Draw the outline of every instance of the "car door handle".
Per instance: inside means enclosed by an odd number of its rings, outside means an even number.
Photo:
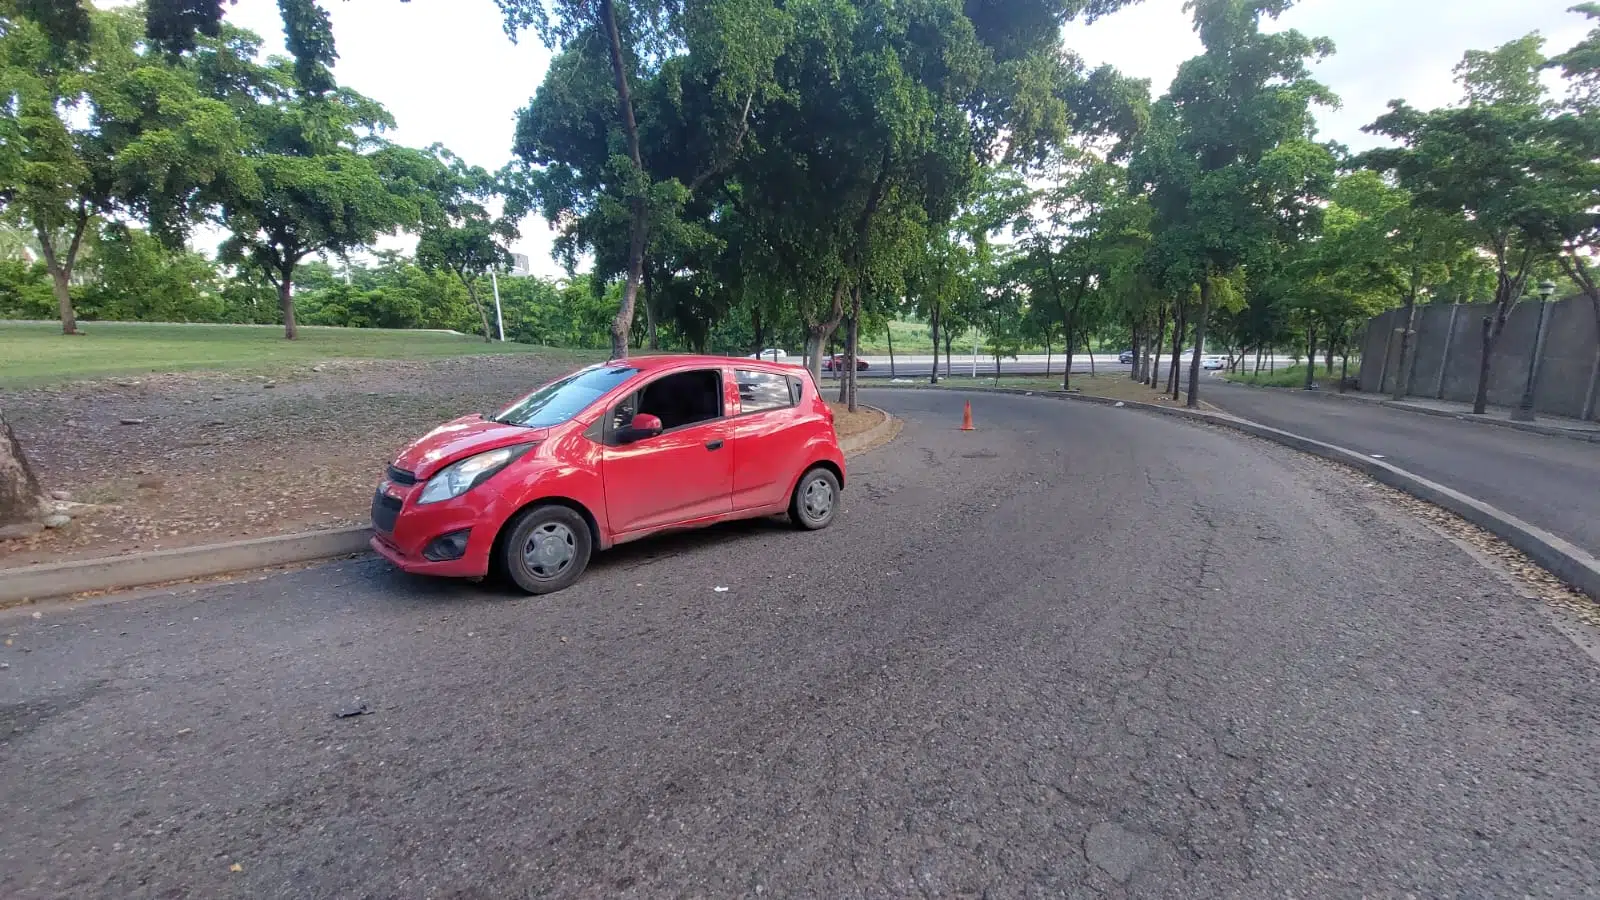
[[[705,446],[708,451],[715,451],[722,448],[724,444],[723,439],[716,439],[707,442]]]

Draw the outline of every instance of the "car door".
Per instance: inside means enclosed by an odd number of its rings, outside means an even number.
[[[611,533],[618,535],[676,525],[730,512],[733,480],[733,452],[721,369],[695,369],[669,373],[651,381],[609,410],[601,468]],[[662,419],[662,433],[629,444],[617,439],[634,414],[653,414]]]
[[[803,442],[796,439],[793,428],[797,405],[802,395],[801,381],[798,377],[752,369],[735,369],[733,375],[740,402],[739,414],[733,420],[734,458],[733,510],[745,510],[785,503],[792,486],[789,482],[797,476]]]

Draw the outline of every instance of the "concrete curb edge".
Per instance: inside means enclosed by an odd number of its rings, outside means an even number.
[[[1231,415],[1168,407],[1140,402],[1056,392],[952,387],[951,392],[996,393],[1088,402],[1152,412],[1225,427],[1280,444],[1355,469],[1384,484],[1442,508],[1499,537],[1570,586],[1600,602],[1600,559],[1556,536],[1480,500],[1411,473],[1389,463],[1343,448],[1263,425]]]
[[[840,446],[842,453],[849,454],[859,452],[864,448],[870,447],[893,429],[896,422],[895,418],[882,409],[862,404],[863,408],[879,413],[883,416],[882,421],[865,432],[839,439]]]
[[[0,569],[0,606],[88,592],[136,588],[143,586],[365,553],[369,549],[370,527],[354,526],[345,528],[265,537],[240,541],[158,551],[144,555],[91,559]],[[866,407],[883,415],[883,421],[867,431],[840,440],[841,449],[848,455],[875,444],[896,426],[895,418],[877,407]]]
[[[154,552],[142,555],[82,560],[0,569],[0,605],[65,596],[78,593],[134,587],[343,556],[367,551],[370,529],[364,525],[338,529],[283,535]]]

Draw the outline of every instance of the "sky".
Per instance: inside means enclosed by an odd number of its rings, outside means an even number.
[[[505,36],[494,0],[327,0],[340,57],[334,71],[339,82],[385,104],[399,124],[391,139],[420,148],[439,141],[470,163],[493,170],[508,162],[517,111],[528,104],[548,65],[550,54],[530,32],[516,45]],[[1316,76],[1342,99],[1340,109],[1318,111],[1321,136],[1361,150],[1379,143],[1360,129],[1383,113],[1389,99],[1402,98],[1423,109],[1449,104],[1460,96],[1451,71],[1467,49],[1488,49],[1536,30],[1547,38],[1546,53],[1560,52],[1578,41],[1588,29],[1584,18],[1566,10],[1578,0],[1303,0],[1267,28],[1291,28],[1332,39],[1338,52],[1315,67]],[[1202,50],[1180,0],[1146,0],[1090,25],[1068,24],[1065,44],[1092,66],[1107,63],[1131,75],[1151,79],[1153,94],[1164,92],[1181,62]],[[226,11],[229,21],[263,35],[269,52],[282,52],[282,35],[276,0],[240,0]],[[529,255],[534,273],[553,278],[565,273],[551,258],[553,235],[541,218],[524,222],[523,237],[514,250]],[[405,247],[412,242],[392,239],[382,246]]]

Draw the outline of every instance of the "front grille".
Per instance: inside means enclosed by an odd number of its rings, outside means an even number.
[[[390,496],[380,489],[375,495],[372,505],[371,512],[372,525],[375,530],[386,533],[392,533],[402,505],[402,500]]]
[[[399,468],[393,465],[388,465],[386,473],[386,478],[394,484],[402,486],[409,486],[417,483],[417,478],[413,473]]]

